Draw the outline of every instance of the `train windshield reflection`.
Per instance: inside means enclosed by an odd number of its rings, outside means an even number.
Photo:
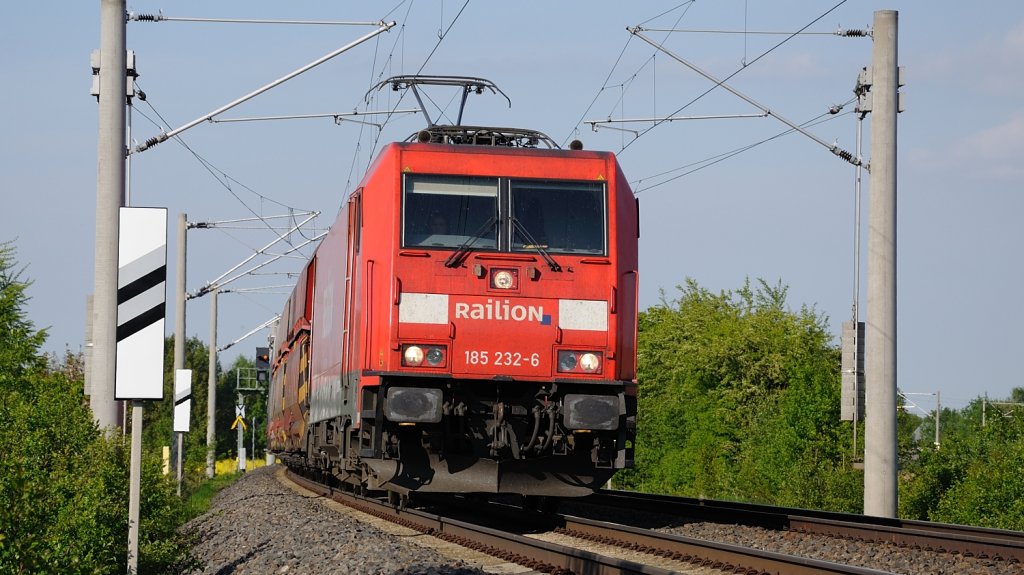
[[[604,184],[589,182],[574,182],[543,180],[514,180],[510,182],[512,214],[520,225],[512,228],[512,250],[544,250],[554,253],[575,253],[604,255],[606,251]]]
[[[407,247],[474,249],[572,254],[607,255],[607,229],[606,188],[604,183],[554,180],[535,180],[437,175],[406,174],[403,201],[402,246]]]
[[[474,247],[494,249],[498,244],[497,208],[498,202],[498,180],[493,178],[417,175],[406,175],[403,220],[403,245],[407,247],[433,247],[456,248],[478,236],[473,243]]]

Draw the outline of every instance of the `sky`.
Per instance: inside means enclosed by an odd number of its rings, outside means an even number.
[[[854,292],[855,170],[812,139],[797,134],[775,137],[788,127],[771,117],[611,123],[592,130],[590,121],[687,116],[747,116],[759,110],[708,81],[626,31],[640,24],[652,40],[721,79],[773,112],[808,127],[818,138],[856,153],[856,118],[851,94],[860,68],[871,63],[872,40],[828,34],[839,29],[869,29],[876,9],[899,11],[899,62],[905,69],[905,110],[898,119],[897,264],[897,385],[907,393],[941,393],[943,406],[961,407],[980,395],[1003,399],[1024,383],[1016,354],[1024,345],[1022,322],[1024,175],[1024,8],[1021,2],[741,0],[682,2],[420,0],[313,2],[129,0],[128,11],[169,17],[397,22],[393,29],[218,117],[228,118],[360,112],[415,108],[413,98],[371,87],[391,75],[414,74],[480,76],[494,81],[512,101],[484,94],[470,98],[465,123],[537,128],[562,145],[577,137],[588,148],[615,152],[641,203],[640,307],[672,300],[689,277],[713,292],[741,288],[746,280],[785,284],[792,310],[807,306],[826,316],[837,343],[842,322],[850,318]],[[29,316],[49,333],[47,351],[79,350],[83,347],[86,295],[93,290],[98,113],[90,88],[89,52],[99,45],[99,1],[58,3],[8,2],[0,3],[0,49],[8,56],[0,98],[3,132],[0,136],[0,241],[13,242],[30,286]],[[421,114],[351,117],[366,123],[315,119],[204,123],[131,158],[131,205],[169,208],[169,263],[174,264],[176,215],[184,212],[192,223],[281,215],[278,226],[316,210],[320,216],[287,239],[296,246],[326,229],[374,155],[387,142],[404,139],[425,125]],[[147,101],[135,101],[131,136],[138,142],[186,124],[372,31],[368,26],[129,21],[127,32]],[[237,291],[219,297],[218,344],[233,342],[281,310],[289,277],[309,254],[308,246],[226,286]],[[188,291],[215,280],[276,238],[263,223],[222,224],[188,233]],[[208,340],[210,327],[208,296],[189,301],[187,333]],[[222,353],[222,365],[266,342],[264,330]],[[454,109],[451,92],[436,91],[429,98],[450,117]],[[864,122],[863,158],[870,162],[870,114]],[[859,277],[862,321],[867,319],[866,276]],[[867,214],[871,191],[864,173],[863,214]],[[935,399],[912,396],[927,412]],[[167,311],[167,331],[173,330],[173,297]],[[259,255],[239,272],[267,260]],[[283,253],[283,241],[267,251]]]

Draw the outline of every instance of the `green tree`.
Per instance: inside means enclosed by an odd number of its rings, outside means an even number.
[[[10,243],[0,243],[0,422],[0,555],[0,573],[120,573],[126,570],[128,481],[127,455],[118,438],[109,438],[98,432],[83,396],[80,355],[67,353],[63,364],[38,352],[46,333],[35,329],[25,313],[27,284],[14,264],[14,250]],[[140,509],[140,571],[155,573],[174,571],[186,558],[187,544],[174,533],[177,506],[171,506],[172,488],[157,475],[151,458],[147,463],[142,490],[146,495]]]
[[[1024,457],[1024,409],[1011,407],[1003,411],[988,409],[985,426],[981,425],[982,400],[979,398],[958,412],[944,410],[941,417],[942,431],[941,449],[932,444],[933,435],[925,434],[914,457],[903,459],[903,468],[900,478],[900,515],[907,518],[984,526],[1024,531]]]
[[[205,477],[209,358],[208,345],[195,337],[186,339],[184,368],[192,370],[192,400],[189,431],[184,436],[186,480],[190,485],[195,485]],[[244,387],[255,387],[254,359],[240,356],[226,369],[222,369],[219,360],[216,365],[215,455],[219,459],[235,457],[237,444],[235,431],[231,430],[235,417],[239,383]],[[147,451],[160,454],[163,446],[173,445],[176,441],[173,431],[174,381],[173,358],[174,336],[165,339],[164,370],[164,401],[150,403],[145,413],[144,442]],[[243,392],[246,408],[246,425],[251,425],[255,417],[260,428],[256,431],[257,453],[266,447],[265,433],[259,431],[266,428],[266,393]],[[245,446],[251,450],[251,427],[245,434]]]
[[[186,481],[195,484],[204,477],[206,456],[206,441],[209,356],[208,346],[196,337],[185,339],[184,369],[192,369],[192,399],[190,413],[189,431],[183,436],[184,450],[184,464]],[[174,336],[165,338],[164,355],[164,401],[149,403],[145,412],[144,435],[144,444],[148,452],[160,453],[163,446],[173,446],[177,441],[173,432],[174,392],[174,371],[173,366]]]
[[[832,344],[826,319],[808,307],[793,313],[786,306],[787,288],[759,281],[756,288],[748,282],[738,290],[714,294],[688,279],[678,298],[647,309],[640,317],[638,352],[639,407],[636,467],[619,478],[625,485],[642,490],[850,510],[860,509],[861,477],[850,466],[845,453],[851,432],[850,424],[839,421],[839,352]]]
[[[237,457],[237,431],[230,429],[236,418],[235,410],[239,397],[238,388],[250,389],[258,387],[255,377],[254,359],[239,355],[230,367],[221,374],[218,383],[217,426],[217,453],[223,457]],[[240,394],[245,408],[245,421],[247,426],[252,426],[254,419],[258,428],[255,432],[257,454],[266,447],[266,433],[260,430],[266,430],[266,390],[262,391],[244,391]],[[251,450],[252,427],[243,432],[245,448]],[[247,457],[252,458],[255,454],[247,453]]]

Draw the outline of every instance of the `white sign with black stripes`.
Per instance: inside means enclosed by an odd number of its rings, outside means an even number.
[[[173,432],[188,432],[190,421],[191,389],[192,369],[177,369],[175,373]]]
[[[115,399],[122,400],[163,399],[163,371],[166,276],[167,208],[147,208],[121,207],[118,248],[118,268]]]

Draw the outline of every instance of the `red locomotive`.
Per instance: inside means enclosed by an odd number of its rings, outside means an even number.
[[[587,494],[605,483],[617,469],[632,466],[635,429],[638,205],[612,153],[561,149],[538,131],[431,124],[428,128],[404,142],[390,144],[381,151],[302,273],[284,309],[273,343],[268,432],[271,447],[286,464],[322,469],[347,482],[380,490],[509,493],[562,496]],[[461,87],[464,95],[498,88],[484,79],[415,76],[387,80],[396,89],[432,84]]]

